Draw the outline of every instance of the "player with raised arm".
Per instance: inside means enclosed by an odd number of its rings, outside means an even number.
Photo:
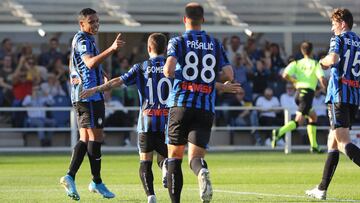
[[[326,100],[331,129],[328,136],[328,155],[323,172],[322,180],[318,186],[311,190],[307,190],[306,194],[317,199],[326,200],[327,190],[337,166],[339,159],[339,150],[346,155],[356,164],[360,167],[360,149],[350,141],[349,131],[360,104],[360,87],[359,83],[360,79],[360,38],[355,33],[351,31],[353,24],[353,17],[351,13],[348,9],[338,8],[333,11],[331,16],[333,36],[330,42],[330,48],[328,54],[320,60],[320,65],[325,69],[331,68],[331,73],[327,91]]]
[[[207,164],[204,158],[209,141],[215,110],[214,108],[216,95],[214,87],[222,84],[215,82],[218,77],[223,81],[233,81],[233,72],[221,43],[216,39],[206,34],[206,32],[201,30],[201,26],[204,21],[204,9],[199,3],[188,3],[185,8],[185,15],[183,18],[186,30],[183,35],[173,38],[169,41],[168,48],[168,56],[164,69],[164,75],[170,78],[174,78],[174,84],[167,103],[170,108],[167,133],[168,149],[168,190],[172,203],[179,203],[183,184],[183,178],[181,166],[186,143],[188,146],[188,154],[190,167],[198,178],[200,193],[200,197],[203,202],[210,202],[212,198],[212,188]]]
[[[318,81],[320,81],[320,84],[324,91],[326,88],[327,82],[324,76],[324,73],[319,64],[316,60],[312,59],[312,52],[313,48],[312,43],[308,42],[303,42],[300,47],[304,58],[291,62],[285,69],[283,73],[283,78],[292,83],[297,90],[295,98],[295,101],[298,106],[295,119],[290,121],[279,129],[274,129],[272,132],[272,148],[275,148],[278,140],[282,137],[288,132],[296,129],[299,125],[303,125],[305,119],[308,119],[307,127],[307,131],[309,140],[311,147],[311,152],[321,152],[316,139],[316,128],[317,116],[312,106],[315,91]]]
[[[81,164],[86,153],[88,154],[92,174],[93,178],[88,187],[91,192],[99,193],[105,198],[114,198],[115,196],[103,183],[100,175],[101,165],[101,145],[103,141],[103,124],[105,111],[104,104],[104,98],[103,94],[98,92],[92,96],[85,99],[80,98],[80,91],[91,88],[104,83],[104,72],[101,63],[109,56],[123,46],[124,42],[121,40],[120,33],[116,38],[112,45],[107,49],[100,53],[98,51],[95,44],[95,40],[93,36],[98,33],[99,25],[99,19],[96,11],[90,8],[85,8],[79,12],[78,19],[80,30],[74,37],[72,43],[70,62],[71,92],[71,100],[77,115],[80,137],[79,141],[74,147],[70,164],[69,169],[66,175],[60,179],[60,183],[64,186],[68,196],[75,200],[81,200],[76,188],[75,183],[75,176]]]
[[[165,143],[165,124],[167,123],[168,109],[165,104],[168,98],[170,89],[172,88],[172,80],[165,77],[163,73],[163,67],[165,63],[165,54],[167,42],[166,36],[160,33],[154,33],[149,36],[147,48],[150,58],[142,63],[135,64],[128,72],[121,76],[110,80],[102,85],[83,91],[80,96],[86,98],[99,92],[103,92],[122,85],[136,85],[138,89],[140,104],[140,108],[137,127],[140,162],[139,175],[148,198],[148,202],[152,203],[156,202],[156,198],[154,190],[153,181],[152,163],[154,150],[158,153],[157,165],[163,170],[163,183],[166,187],[166,172],[165,159],[167,156],[167,147]]]

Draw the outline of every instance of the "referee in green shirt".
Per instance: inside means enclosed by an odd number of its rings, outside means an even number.
[[[296,129],[299,125],[303,125],[305,119],[308,118],[307,129],[308,137],[310,142],[311,148],[309,149],[313,152],[321,152],[316,139],[316,128],[317,116],[315,112],[312,108],[312,104],[316,87],[319,79],[321,87],[325,90],[327,85],[327,82],[324,76],[324,73],[319,63],[315,60],[311,58],[313,46],[310,42],[303,42],[301,45],[301,51],[304,57],[299,60],[291,62],[285,69],[283,74],[283,78],[288,81],[294,84],[297,91],[295,97],[295,101],[298,106],[295,119],[289,122],[280,128],[272,130],[272,148],[276,148],[276,142],[287,132]]]

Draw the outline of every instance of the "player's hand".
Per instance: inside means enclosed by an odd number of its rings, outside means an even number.
[[[119,50],[125,43],[126,42],[122,40],[121,37],[121,33],[119,33],[116,38],[112,45],[111,44],[111,48],[115,51]]]
[[[80,98],[82,99],[87,98],[91,96],[96,93],[96,89],[94,88],[89,88],[91,89],[83,90],[80,94]]]
[[[232,83],[229,81],[228,81],[224,83],[223,86],[223,92],[226,93],[231,93],[235,94],[241,92],[243,90],[240,83]]]

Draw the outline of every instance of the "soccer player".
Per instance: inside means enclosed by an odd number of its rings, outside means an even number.
[[[311,147],[311,152],[321,152],[316,139],[316,128],[317,116],[315,112],[312,108],[312,104],[316,87],[319,80],[322,87],[325,91],[327,83],[325,78],[324,73],[320,66],[318,62],[311,58],[313,48],[312,43],[308,42],[303,42],[300,48],[304,58],[296,61],[291,62],[285,69],[282,76],[286,80],[292,83],[297,90],[295,98],[295,101],[298,106],[298,109],[294,120],[292,120],[279,129],[274,129],[272,132],[272,148],[275,148],[278,140],[282,137],[288,132],[296,129],[299,125],[303,125],[305,118],[309,119],[308,120],[307,127],[307,131],[309,140]]]
[[[332,30],[335,35],[331,38],[330,47],[328,54],[320,60],[320,65],[325,69],[331,68],[331,74],[327,91],[326,100],[331,129],[329,133],[328,142],[328,155],[323,172],[322,180],[318,186],[311,190],[307,190],[306,194],[317,199],[326,199],[327,190],[337,166],[339,159],[339,150],[346,155],[356,164],[360,167],[360,150],[357,146],[350,142],[349,132],[355,115],[358,111],[359,101],[360,103],[359,78],[360,74],[359,70],[360,66],[360,38],[355,33],[351,31],[353,24],[353,17],[351,13],[348,9],[338,8],[333,11],[331,16],[332,26]]]
[[[204,158],[210,137],[211,129],[214,116],[214,107],[216,94],[215,89],[216,79],[220,76],[221,81],[233,81],[233,72],[221,43],[216,39],[206,34],[206,32],[201,30],[201,26],[204,21],[204,9],[199,3],[188,3],[185,8],[185,15],[183,19],[186,31],[183,35],[173,38],[169,41],[168,48],[168,56],[164,69],[164,76],[174,78],[174,84],[167,103],[170,108],[167,133],[168,151],[168,178],[167,180],[169,193],[172,203],[179,203],[183,184],[183,178],[181,166],[186,143],[188,143],[188,154],[190,167],[198,178],[200,190],[200,197],[203,202],[210,202],[212,197],[212,188],[209,176],[209,172],[207,164]]]
[[[80,11],[78,18],[80,30],[73,38],[70,62],[71,92],[71,100],[77,115],[80,137],[80,139],[74,148],[69,169],[66,175],[59,180],[64,187],[68,195],[73,199],[79,201],[80,197],[76,189],[75,182],[75,176],[81,164],[86,153],[88,154],[92,174],[93,178],[88,188],[92,192],[96,192],[106,198],[112,198],[116,196],[103,184],[100,174],[101,166],[101,145],[103,141],[103,124],[105,111],[104,106],[104,97],[102,93],[97,93],[90,97],[85,99],[80,98],[80,92],[84,89],[88,89],[104,83],[104,73],[101,64],[105,59],[125,44],[121,39],[121,34],[118,35],[112,45],[104,51],[99,53],[95,45],[95,41],[93,36],[97,34],[99,26],[99,19],[96,11],[90,8],[86,8]]]
[[[156,202],[156,198],[154,190],[153,181],[152,163],[154,150],[158,153],[158,158],[157,163],[159,167],[163,169],[163,183],[166,187],[166,172],[165,159],[167,156],[167,147],[165,141],[165,124],[167,123],[168,109],[165,104],[168,98],[170,89],[172,88],[172,80],[165,77],[163,73],[163,67],[165,63],[165,54],[167,42],[166,36],[160,33],[154,33],[149,36],[147,48],[150,58],[142,63],[136,64],[125,74],[109,81],[102,85],[83,91],[80,96],[86,98],[97,93],[106,91],[124,84],[128,86],[136,84],[138,90],[140,102],[140,108],[137,127],[140,156],[140,162],[139,175],[149,202],[152,203]]]

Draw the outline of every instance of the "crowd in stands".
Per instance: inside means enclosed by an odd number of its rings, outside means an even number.
[[[35,56],[31,44],[23,44],[17,50],[10,38],[2,39],[0,50],[0,106],[4,107],[19,106],[56,106],[60,97],[62,106],[65,102],[70,106],[68,70],[69,51],[61,52],[59,46],[59,40],[54,36],[49,42],[45,50]],[[254,106],[267,108],[278,107],[292,108],[291,116],[295,115],[296,104],[294,102],[295,89],[291,84],[287,84],[281,77],[282,71],[290,61],[301,58],[300,54],[294,53],[294,57],[285,58],[279,44],[266,41],[260,46],[255,38],[249,38],[244,41],[237,35],[223,38],[223,44],[229,60],[233,67],[235,80],[241,84],[244,90],[235,96],[218,92],[217,106]],[[283,124],[283,111],[266,110],[268,111],[238,110],[236,111],[217,111],[216,125],[243,126],[278,126]],[[53,114],[44,112],[24,112],[24,115],[14,113],[10,115],[13,127],[38,126],[62,127],[69,125],[68,121],[59,124]],[[112,56],[109,72],[110,77],[116,77],[128,71],[132,64],[136,63],[135,56],[140,54],[138,48],[133,48],[130,54],[118,52]],[[111,95],[107,97],[108,106],[138,106],[137,88],[121,87],[112,91]],[[125,111],[121,112],[107,112],[107,118],[119,118],[125,115],[127,119],[112,119],[107,122],[114,126],[134,126],[136,115]],[[327,126],[326,110],[320,108],[316,110],[319,117],[319,124]],[[324,106],[324,95],[318,90],[314,102],[314,106]],[[49,145],[48,137],[43,134],[38,134],[44,146]],[[252,130],[257,144],[264,144],[257,132]]]

